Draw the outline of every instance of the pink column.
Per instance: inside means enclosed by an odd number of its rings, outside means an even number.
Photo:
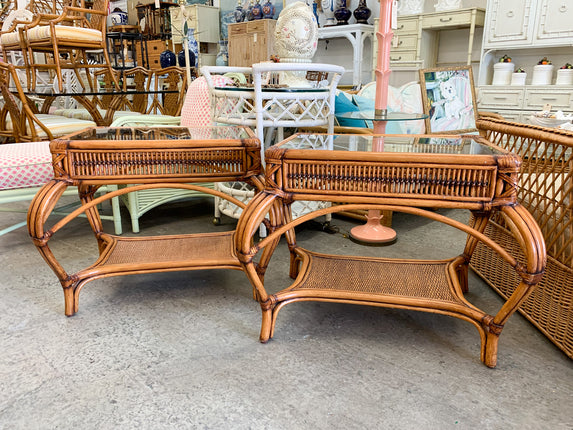
[[[377,30],[376,35],[378,42],[378,50],[377,67],[375,72],[376,80],[375,113],[376,117],[384,117],[387,113],[389,79],[391,73],[390,66],[390,52],[393,33],[391,28],[392,16],[392,6],[393,0],[380,0],[380,9],[379,26]],[[396,232],[392,229],[381,225],[380,221],[382,217],[381,212],[377,210],[368,210],[367,223],[364,225],[356,227],[351,230],[351,236],[355,239],[363,242],[374,243],[387,243],[395,240],[396,236]],[[384,134],[386,129],[386,121],[374,121],[374,134]],[[372,151],[382,151],[384,146],[384,137],[375,137],[372,142],[373,146]]]

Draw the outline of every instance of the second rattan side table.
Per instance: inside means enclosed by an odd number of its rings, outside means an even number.
[[[390,136],[297,134],[266,151],[266,190],[254,198],[245,210],[237,227],[237,248],[262,310],[261,342],[267,342],[273,335],[278,312],[286,304],[298,301],[336,302],[406,309],[449,315],[472,323],[478,330],[481,340],[481,360],[489,367],[496,366],[498,340],[505,323],[535,287],[543,275],[546,261],[545,243],[535,220],[516,200],[516,187],[521,160],[516,155],[496,147],[478,136]],[[423,260],[325,254],[302,248],[296,241],[295,226],[321,215],[358,209],[388,210],[416,215],[449,225],[468,234],[460,254],[442,260]],[[465,294],[468,290],[468,264],[479,241],[491,248],[514,269],[521,281],[514,292],[495,314],[489,314],[471,303]],[[274,294],[269,293],[264,281],[264,275],[274,250],[284,233],[291,254],[290,275],[294,280],[290,286]],[[522,248],[524,263],[482,233],[494,211],[502,211],[511,221]],[[300,200],[319,200],[339,203],[292,220],[289,205]],[[430,209],[435,208],[467,209],[474,215],[469,226]],[[260,222],[268,214],[273,225],[267,238],[255,244],[253,237]],[[371,152],[372,146],[382,148],[383,152]]]

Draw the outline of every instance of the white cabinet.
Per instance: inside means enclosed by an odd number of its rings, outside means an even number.
[[[562,43],[570,44],[573,37],[573,2],[570,0],[543,0],[540,5],[541,9],[536,34],[536,43],[546,43],[553,44],[558,40],[562,40]]]
[[[573,0],[488,0],[486,9],[485,26],[478,84],[478,109],[493,111],[526,122],[533,112],[541,110],[545,105],[550,104],[554,110],[573,111],[573,87],[549,85],[545,86],[530,86],[534,67],[544,56],[553,62],[556,71],[567,62],[573,63]],[[526,86],[492,86],[493,66],[504,55],[510,56],[516,68],[521,67],[527,72]]]
[[[512,48],[515,44],[537,46],[554,46],[560,39],[562,44],[569,44],[573,34],[573,2],[566,0],[489,0],[488,4],[484,36],[484,48],[506,46]]]
[[[219,8],[205,5],[196,4],[185,6],[185,20],[189,28],[194,29],[194,36],[199,45],[199,67],[206,65],[215,65],[219,38]],[[184,21],[181,9],[178,5],[170,8],[171,31],[173,44],[181,45],[184,36],[183,31]]]
[[[538,0],[497,0],[493,1],[489,0],[487,5],[484,38],[483,45],[491,48],[493,46],[511,46],[517,43],[524,43],[528,44],[532,42],[534,14],[531,13],[532,3]]]

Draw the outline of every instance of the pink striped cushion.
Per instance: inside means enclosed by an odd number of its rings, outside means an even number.
[[[53,178],[52,157],[49,148],[49,141],[42,142],[32,142],[8,144],[0,145],[0,190],[41,186]]]

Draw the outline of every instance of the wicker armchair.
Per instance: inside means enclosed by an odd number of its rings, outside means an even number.
[[[520,308],[520,312],[569,357],[573,358],[573,154],[573,133],[562,130],[509,122],[491,117],[481,116],[476,123],[481,133],[495,144],[516,153],[522,157],[523,162],[518,190],[518,197],[521,203],[534,217],[542,230],[546,243],[548,258],[546,272],[538,287]],[[471,261],[472,267],[481,276],[505,299],[512,294],[515,279],[515,275],[506,264],[488,248],[479,245]],[[517,252],[519,245],[510,232],[510,225],[501,213],[487,225],[486,234],[499,243],[505,243],[509,252]]]

